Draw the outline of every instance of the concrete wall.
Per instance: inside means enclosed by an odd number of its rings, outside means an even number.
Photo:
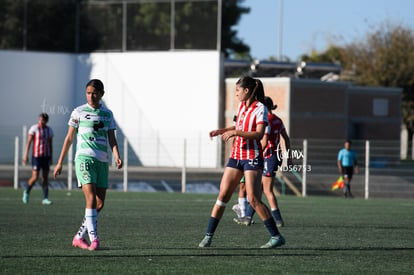
[[[402,90],[397,88],[369,87],[354,86],[350,83],[344,82],[324,82],[316,80],[308,80],[292,79],[291,94],[291,110],[292,136],[296,138],[333,139],[344,139],[348,138],[352,139],[369,140],[390,140],[397,141],[400,139],[401,117],[401,96]]]
[[[72,55],[68,54],[38,53],[34,53],[7,51],[0,51],[0,123],[1,127],[13,127],[17,126],[21,129],[21,125],[29,125],[37,123],[38,115],[42,112],[46,112],[50,114],[50,126],[58,126],[62,123],[67,124],[68,117],[76,101],[73,95],[76,79],[74,67],[76,60]]]
[[[290,87],[291,83],[290,78],[285,77],[275,78],[271,78],[266,77],[262,78],[258,78],[262,81],[265,91],[265,95],[271,97],[274,103],[278,105],[277,109],[272,111],[282,119],[286,128],[288,135],[290,132],[290,104],[291,98]],[[239,101],[235,96],[235,84],[239,78],[227,78],[225,81],[225,94],[226,100],[225,109],[225,128],[233,124],[232,120],[234,115],[236,114]],[[228,158],[231,152],[232,143],[228,142],[225,146],[225,158]]]
[[[381,140],[400,140],[402,119],[401,107],[402,97],[402,93],[401,89],[373,87],[359,87],[351,86],[347,91],[348,93],[349,119],[348,123],[349,127],[349,135],[356,139]]]
[[[292,79],[291,92],[291,104],[290,108],[291,120],[291,136],[295,138],[315,138],[344,139],[346,136],[347,113],[346,86],[342,83],[338,83]]]
[[[126,135],[133,150],[143,164],[149,166],[182,166],[184,158],[184,139],[187,140],[186,162],[188,166],[217,167],[217,143],[210,141],[207,133],[212,129],[218,127],[218,116],[221,56],[218,51],[180,52],[143,52],[121,53],[98,53],[78,55],[55,53],[46,53],[11,51],[0,51],[0,145],[11,149],[4,158],[13,160],[13,140],[15,135],[22,136],[22,125],[29,126],[37,122],[38,113],[45,112],[50,114],[50,126],[54,128],[56,135],[54,143],[55,151],[60,151],[67,128],[69,116],[74,107],[86,102],[85,95],[85,85],[89,79],[98,78],[102,80],[105,86],[104,104],[113,110],[120,132]]]
[[[356,86],[346,82],[325,82],[316,80],[285,78],[260,78],[264,85],[266,95],[270,96],[278,107],[274,112],[281,117],[291,138],[298,139],[343,139],[378,140],[399,141],[401,124],[401,98],[402,90],[397,88],[367,87]],[[238,103],[234,96],[235,78],[228,78],[226,82],[226,126],[232,125],[231,119],[236,110]],[[226,146],[226,156],[228,156],[231,146],[230,142]]]

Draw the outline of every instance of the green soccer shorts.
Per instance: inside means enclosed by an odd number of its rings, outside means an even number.
[[[75,166],[78,183],[79,188],[86,184],[96,184],[96,187],[103,188],[108,188],[108,177],[109,169],[108,163],[99,161],[94,158],[88,157],[78,157],[75,161]]]

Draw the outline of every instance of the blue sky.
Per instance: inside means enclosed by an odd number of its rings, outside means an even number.
[[[251,55],[260,60],[271,56],[278,57],[280,53],[295,62],[302,54],[309,53],[314,49],[320,52],[325,50],[329,44],[344,45],[363,38],[365,34],[374,29],[379,24],[388,21],[414,29],[414,0],[408,0],[288,0],[246,0],[240,5],[251,8],[250,13],[242,16],[236,28],[238,32],[238,37],[251,47]],[[280,1],[282,1],[282,35],[280,40],[279,36],[280,23]],[[278,47],[282,41],[282,47]]]

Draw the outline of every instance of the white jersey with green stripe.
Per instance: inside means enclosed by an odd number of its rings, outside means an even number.
[[[108,162],[108,151],[109,147],[108,138],[108,130],[116,129],[116,127],[112,111],[102,105],[99,109],[95,109],[86,103],[86,104],[79,106],[73,110],[68,125],[77,129],[77,146],[75,159],[79,157],[92,157],[102,162]]]

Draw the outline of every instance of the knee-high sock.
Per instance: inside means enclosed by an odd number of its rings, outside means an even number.
[[[80,227],[78,230],[78,232],[76,234],[76,238],[78,239],[85,238],[86,235],[88,231],[87,232],[86,222],[86,218],[84,217]]]
[[[213,236],[216,229],[218,225],[219,221],[219,219],[212,217],[210,217],[206,233],[207,236]]]
[[[272,237],[280,235],[280,233],[277,227],[273,218],[274,217],[271,217],[264,221],[264,224],[269,233]]]
[[[246,212],[246,217],[248,217],[252,218],[255,213],[256,212],[254,208],[249,204],[247,209]]]
[[[86,208],[85,211],[85,222],[87,231],[91,242],[97,238],[98,237],[97,228],[97,210],[95,209],[90,209]]]
[[[272,215],[276,221],[282,220],[281,213],[280,214],[280,209],[272,209]]]
[[[243,217],[246,215],[247,203],[247,199],[244,197],[239,197],[238,199],[238,203],[240,211],[240,216]]]
[[[48,198],[49,189],[48,186],[44,187],[45,186],[42,186],[43,198],[46,199]]]

